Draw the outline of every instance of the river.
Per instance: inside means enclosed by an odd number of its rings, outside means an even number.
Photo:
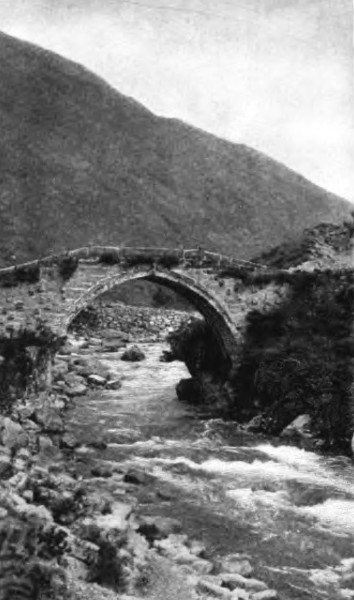
[[[184,533],[205,543],[210,558],[240,551],[250,555],[255,570],[254,575],[278,591],[280,600],[331,599],[354,598],[354,577],[347,576],[345,585],[341,574],[354,556],[354,464],[348,458],[323,456],[276,440],[239,432],[233,424],[210,418],[176,400],[175,387],[180,378],[188,376],[184,363],[160,363],[159,358],[166,345],[159,343],[139,344],[147,358],[138,364],[120,361],[120,352],[96,356],[122,379],[122,388],[117,391],[93,391],[89,396],[78,399],[68,416],[71,430],[84,446],[80,451],[101,459],[144,469],[158,478],[144,486],[136,486],[137,510],[144,514],[172,516],[182,521]],[[106,440],[107,448],[99,450],[87,446],[94,440]]]

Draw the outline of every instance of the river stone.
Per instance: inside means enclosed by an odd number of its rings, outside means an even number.
[[[79,446],[80,444],[76,437],[75,437],[72,433],[68,432],[62,436],[61,441],[61,446],[64,448],[73,449]]]
[[[87,387],[86,385],[82,383],[77,383],[79,384],[74,385],[71,387],[67,387],[66,390],[67,395],[71,397],[85,395],[87,391]]]
[[[200,575],[205,575],[210,574],[214,567],[213,563],[205,559],[199,558],[195,560],[194,560],[192,564],[194,570]]]
[[[113,529],[121,531],[125,531],[128,527],[128,520],[133,511],[133,507],[132,505],[120,502],[114,502],[112,505],[112,513],[107,515],[101,515],[96,519],[96,523],[100,528],[109,529]]]
[[[200,580],[197,585],[197,592],[202,594],[206,594],[213,598],[218,598],[223,600],[226,599],[230,600],[232,597],[232,593],[228,590],[218,585],[205,580]]]
[[[155,540],[165,538],[173,533],[177,533],[181,531],[181,523],[176,519],[171,518],[167,517],[154,517],[146,516],[139,519],[140,524],[138,530],[138,532],[142,534],[151,542]]]
[[[108,478],[113,476],[113,469],[111,465],[104,463],[100,463],[102,464],[98,464],[91,468],[91,474],[96,477]]]
[[[8,417],[5,417],[0,420],[0,426],[1,434],[0,438],[2,444],[8,448],[13,451],[28,445],[29,441],[28,435],[20,424],[15,422]]]
[[[106,384],[106,388],[110,390],[118,390],[122,387],[122,383],[120,379],[115,379],[108,381]]]
[[[124,475],[123,479],[126,483],[130,483],[138,485],[146,484],[150,483],[154,479],[153,478],[150,474],[142,470],[140,470],[132,468],[127,471]]]
[[[126,361],[134,362],[138,362],[143,360],[145,359],[145,355],[142,351],[137,345],[133,345],[124,352],[121,357],[121,360]]]
[[[253,573],[253,568],[250,563],[248,559],[244,555],[237,553],[230,555],[226,557],[221,561],[220,568],[222,572],[236,573],[245,577],[249,576]]]
[[[309,429],[311,425],[311,416],[308,414],[304,414],[299,416],[295,419],[281,432],[280,437],[303,437],[307,438],[311,436]]]
[[[251,578],[247,578],[243,576],[236,573],[221,573],[220,576],[222,580],[222,584],[229,589],[233,590],[240,587],[248,590],[261,591],[268,589],[265,583],[259,580]]]
[[[276,590],[273,590],[269,589],[271,590],[267,590],[254,593],[251,598],[253,600],[276,600],[278,597]]]
[[[92,374],[88,376],[88,382],[91,384],[99,386],[104,386],[106,382],[106,378],[99,375]]]
[[[8,478],[12,477],[13,471],[11,460],[12,459],[8,456],[1,454],[0,457],[0,480],[10,479]]]
[[[62,433],[64,430],[64,424],[58,412],[47,402],[40,408],[35,411],[35,416],[37,423],[43,426],[43,430],[46,432],[57,433]]]

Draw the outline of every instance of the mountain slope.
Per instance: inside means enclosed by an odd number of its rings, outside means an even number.
[[[194,246],[199,245],[243,258],[253,256],[322,221],[337,221],[350,212],[350,204],[319,188],[279,163],[247,147],[227,142],[176,120],[159,118],[133,100],[122,95],[81,66],[25,42],[0,33],[0,262],[5,264],[30,258],[91,243],[124,245]]]

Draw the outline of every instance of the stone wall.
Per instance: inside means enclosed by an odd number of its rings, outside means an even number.
[[[104,303],[99,300],[79,314],[72,324],[72,329],[78,331],[84,331],[89,329],[93,333],[103,331],[107,329],[117,330],[127,334],[131,339],[138,340],[151,341],[164,340],[169,333],[181,326],[181,324],[187,322],[192,318],[196,318],[199,313],[188,313],[171,310],[129,306],[121,303]]]

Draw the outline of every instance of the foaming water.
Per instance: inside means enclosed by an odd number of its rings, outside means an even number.
[[[165,346],[161,344],[140,344],[147,358],[139,364],[127,363],[120,360],[120,353],[104,356],[104,362],[123,382],[119,391],[100,391],[78,400],[69,417],[71,428],[84,445],[77,451],[84,459],[93,457],[147,470],[155,479],[148,491],[152,500],[143,504],[143,511],[177,517],[182,521],[186,533],[203,540],[212,553],[220,554],[242,551],[250,552],[256,566],[256,576],[269,577],[269,585],[278,589],[283,600],[297,600],[321,597],[336,600],[344,598],[329,584],[331,570],[340,560],[354,556],[354,465],[349,459],[324,457],[316,453],[271,441],[261,441],[255,436],[238,431],[234,424],[218,419],[201,419],[197,411],[176,401],[174,387],[181,378],[188,376],[182,363],[160,363],[159,358]],[[89,446],[93,439],[104,439],[108,445],[105,450],[94,450]],[[158,485],[168,486],[168,500],[159,500],[156,491]],[[315,587],[319,579],[321,583],[320,596]],[[303,597],[298,590],[305,590]]]

